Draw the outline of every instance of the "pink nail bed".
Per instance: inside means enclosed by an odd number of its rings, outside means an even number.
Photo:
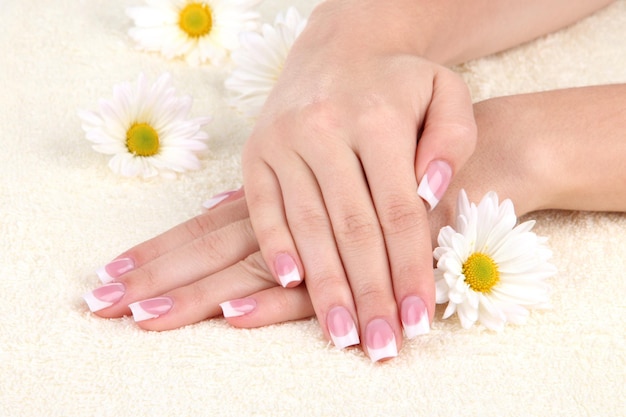
[[[287,287],[290,283],[295,282],[300,282],[301,278],[295,262],[291,256],[287,254],[279,254],[275,260],[275,270],[279,278],[280,282],[283,287]]]
[[[125,286],[121,283],[110,283],[83,295],[83,298],[92,312],[95,312],[111,306],[119,301],[125,295]]]
[[[360,341],[357,329],[352,317],[346,308],[338,306],[329,311],[327,317],[327,325],[333,342],[336,347],[340,349],[350,346],[359,344]]]
[[[437,160],[431,162],[428,166],[427,170],[418,187],[418,195],[428,203],[431,210],[436,207],[447,189],[452,176],[452,170],[449,164],[441,160]]]
[[[111,282],[125,273],[133,269],[134,269],[134,263],[132,259],[128,258],[119,258],[112,261],[103,267],[99,268],[96,272],[101,281],[106,284]]]
[[[409,339],[429,333],[430,329],[430,326],[427,309],[425,304],[421,298],[416,296],[408,296],[403,300],[401,307],[401,319],[406,337]]]
[[[238,317],[242,316],[251,312],[255,309],[257,304],[255,300],[250,298],[245,298],[243,299],[239,299],[227,301],[219,304],[223,312],[223,316],[226,318],[234,317]]]
[[[373,319],[367,326],[365,332],[366,344],[368,353],[373,363],[382,359],[394,357],[398,355],[395,337],[393,330],[389,324],[384,319]]]
[[[169,297],[157,297],[155,298],[149,299],[133,303],[129,305],[135,322],[138,322],[159,317],[169,312],[173,306],[173,300]]]

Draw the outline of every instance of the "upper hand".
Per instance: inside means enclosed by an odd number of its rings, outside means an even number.
[[[373,359],[391,356],[401,347],[403,325],[408,337],[427,331],[434,312],[434,284],[427,210],[435,206],[452,178],[474,149],[476,130],[469,93],[463,81],[453,72],[437,64],[408,53],[382,37],[376,42],[365,43],[349,24],[336,26],[314,14],[292,50],[279,80],[268,100],[244,150],[243,162],[244,180],[251,222],[266,264],[275,280],[285,286],[294,286],[305,279],[316,313],[326,335],[340,346],[357,343],[359,334]],[[337,333],[339,317],[344,329],[355,328],[348,339]]]

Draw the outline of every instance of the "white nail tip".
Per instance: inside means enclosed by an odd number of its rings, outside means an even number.
[[[230,193],[223,193],[225,194],[220,194],[211,198],[203,203],[202,206],[207,210],[212,208],[216,206],[227,198],[232,194]]]
[[[279,279],[283,287],[287,287],[287,285],[293,282],[298,282],[302,281],[297,268],[294,268],[292,271],[287,274],[281,275],[279,275]]]
[[[430,324],[427,315],[423,315],[418,323],[413,325],[408,325],[403,322],[403,326],[406,337],[409,339],[415,338],[415,337],[426,334],[430,332]]]
[[[139,302],[135,303],[133,303],[129,305],[129,309],[130,308],[135,322],[138,322],[150,319],[159,317],[159,315],[157,314],[153,314],[146,311],[142,308],[141,307]]]
[[[398,354],[395,338],[395,336],[385,347],[377,349],[369,348],[368,346],[368,353],[370,358],[372,362],[376,362],[382,359],[387,358],[396,357]]]
[[[226,318],[239,317],[244,315],[250,312],[254,309],[254,305],[243,305],[238,308],[234,308],[231,303],[232,302],[227,301],[219,304],[220,308],[222,309],[223,315]]]
[[[439,202],[439,199],[435,195],[432,190],[428,181],[428,176],[429,175],[425,174],[422,179],[418,187],[417,194],[429,204],[431,210],[435,208]]]
[[[109,307],[115,303],[100,300],[91,292],[82,295],[84,300],[88,306],[91,312],[96,312]]]
[[[103,284],[107,284],[113,281],[115,279],[109,275],[106,270],[105,267],[102,267],[95,271],[100,280]]]
[[[331,331],[330,333],[333,344],[339,349],[343,349],[349,346],[358,345],[360,341],[357,330],[355,326],[353,326],[350,332],[343,336],[335,336]]]

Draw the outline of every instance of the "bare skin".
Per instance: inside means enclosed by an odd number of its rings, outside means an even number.
[[[306,28],[291,51],[280,78],[262,112],[243,153],[242,165],[250,220],[261,249],[262,257],[276,281],[292,288],[305,280],[316,314],[327,335],[330,310],[342,308],[359,328],[359,334],[367,338],[375,331],[369,327],[372,322],[383,323],[399,343],[403,335],[400,314],[406,300],[421,299],[431,320],[434,313],[434,296],[428,211],[443,195],[451,177],[457,176],[476,144],[476,127],[469,95],[463,81],[443,65],[454,64],[512,47],[570,24],[611,2],[604,0],[569,1],[565,0],[538,1],[484,0],[470,2],[413,0],[326,0],[313,11]]]
[[[473,105],[479,133],[476,150],[453,180],[447,193],[436,208],[429,213],[430,236],[435,240],[440,228],[452,221],[458,191],[463,187],[472,201],[477,201],[488,191],[496,191],[501,199],[511,198],[519,215],[547,208],[558,209],[609,211],[626,211],[626,171],[620,167],[626,155],[626,84],[562,90],[492,99]],[[251,300],[256,307],[242,316],[227,319],[236,327],[255,327],[313,316],[316,310],[305,285],[285,289],[277,283],[263,259],[251,225],[243,191],[239,191],[215,208],[121,254],[117,258],[131,258],[136,268],[114,279],[124,284],[125,294],[116,304],[95,313],[102,317],[118,317],[130,313],[128,304],[158,296],[167,296],[173,303],[172,309],[161,317],[138,322],[139,327],[149,330],[168,330],[223,314],[218,304],[228,300],[241,299]]]

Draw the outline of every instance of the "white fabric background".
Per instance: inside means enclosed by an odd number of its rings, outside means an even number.
[[[219,318],[165,333],[142,332],[130,319],[102,320],[89,313],[80,296],[98,283],[93,271],[123,250],[199,213],[202,200],[241,183],[239,153],[251,124],[225,105],[223,82],[226,71],[210,67],[196,68],[135,51],[126,33],[131,23],[124,13],[125,7],[140,1],[106,0],[0,0],[0,416],[280,416],[381,415],[400,416],[624,416],[625,376],[626,215],[538,212],[536,231],[549,237],[560,273],[552,279],[554,310],[533,313],[527,325],[495,334],[478,327],[463,331],[455,318],[442,322],[439,308],[431,334],[405,344],[399,358],[384,364],[373,364],[358,350],[338,351],[328,346],[314,319],[253,330],[236,330]],[[123,179],[108,171],[106,157],[92,151],[82,132],[76,109],[95,108],[98,97],[110,97],[112,86],[144,72],[153,80],[164,71],[171,72],[179,92],[195,96],[194,115],[212,114],[210,155],[204,159],[202,170],[174,181]],[[524,46],[459,67],[477,100],[500,95],[598,83],[626,82],[626,1],[621,1],[574,26]],[[261,9],[266,22],[291,3],[307,14],[315,3],[307,0],[266,0]]]

